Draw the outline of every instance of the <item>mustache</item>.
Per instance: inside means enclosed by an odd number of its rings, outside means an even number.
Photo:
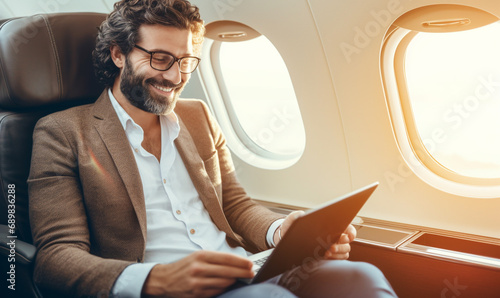
[[[181,87],[185,83],[182,81],[178,84],[176,84],[169,80],[163,79],[165,80],[157,80],[153,78],[150,78],[144,81],[148,84],[153,84],[160,87],[177,89]]]

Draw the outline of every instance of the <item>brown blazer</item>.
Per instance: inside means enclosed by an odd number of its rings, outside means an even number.
[[[41,119],[35,128],[31,170],[29,179],[30,217],[34,241],[38,249],[35,267],[35,281],[43,288],[55,289],[72,296],[108,294],[118,276],[127,265],[144,260],[146,229],[146,212],[141,179],[128,140],[105,90],[94,104],[77,107],[50,115]],[[217,227],[226,233],[228,242],[232,245],[239,245],[253,251],[267,249],[265,236],[271,223],[281,217],[252,201],[237,182],[231,157],[220,129],[203,103],[197,100],[179,100],[175,110],[180,119],[181,131],[175,144],[204,205]]]

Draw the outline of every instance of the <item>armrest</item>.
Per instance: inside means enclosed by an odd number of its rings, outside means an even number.
[[[9,234],[9,230],[8,226],[4,225],[0,225],[0,257],[7,259],[11,253],[11,249],[15,249],[15,260],[16,264],[23,266],[32,266],[35,260],[36,250],[35,246],[18,239],[12,238],[8,238]]]
[[[16,238],[8,238],[10,235],[8,226],[4,225],[0,225],[0,267],[4,273],[5,278],[0,279],[0,297],[43,297],[35,284],[33,278],[33,271],[36,253],[36,249],[34,245],[28,243]]]

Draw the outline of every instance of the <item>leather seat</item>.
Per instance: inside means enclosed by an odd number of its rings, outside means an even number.
[[[7,287],[12,283],[3,276],[0,283],[0,297],[41,297],[41,293],[33,282],[33,264],[36,251],[33,245],[29,220],[27,182],[31,158],[33,129],[38,119],[50,113],[70,107],[95,101],[104,88],[95,79],[91,55],[94,48],[98,28],[107,15],[96,13],[58,13],[11,19],[0,21],[0,190],[0,267],[3,274],[10,270],[11,265],[15,265],[15,292]],[[15,263],[11,260],[15,251]]]

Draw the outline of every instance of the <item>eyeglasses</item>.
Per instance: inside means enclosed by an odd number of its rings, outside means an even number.
[[[150,54],[150,65],[153,69],[161,71],[165,71],[169,69],[173,66],[175,62],[178,62],[180,72],[185,74],[189,74],[195,71],[201,59],[197,57],[191,56],[177,58],[170,54],[165,52],[152,52],[145,49],[137,45],[133,46],[137,48],[149,54]]]

